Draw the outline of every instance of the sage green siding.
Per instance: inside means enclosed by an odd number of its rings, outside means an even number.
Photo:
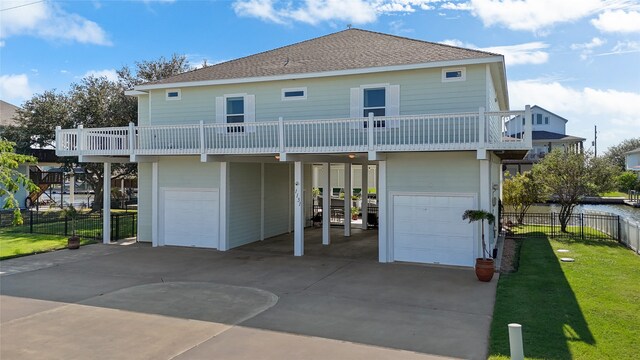
[[[151,90],[151,125],[172,124],[195,124],[202,120],[206,123],[215,123],[215,98],[227,94],[236,94],[243,93],[255,95],[256,121],[275,121],[281,116],[286,120],[295,120],[337,118],[348,118],[350,114],[350,89],[362,85],[387,83],[400,85],[400,115],[477,111],[480,106],[486,106],[487,91],[485,65],[466,65],[466,80],[443,83],[441,69],[425,69],[308,79],[288,80],[240,84],[192,87],[181,87],[181,100],[165,100],[165,89]],[[281,101],[281,89],[294,87],[307,87],[307,100]]]
[[[227,216],[228,232],[229,249],[259,240],[260,236],[261,208],[261,167],[259,163],[229,163],[228,182]]]
[[[141,126],[149,125],[149,97],[146,95],[142,95],[138,96],[138,125],[143,125]]]
[[[443,152],[413,153],[393,153],[387,154],[387,191],[428,192],[477,193],[479,189],[479,162],[476,158],[476,151],[471,152]]]
[[[289,164],[269,164],[265,164],[264,182],[265,186],[264,201],[265,206],[264,219],[264,236],[267,238],[288,232],[289,228],[289,217],[291,205],[290,201],[291,197],[291,187]]]

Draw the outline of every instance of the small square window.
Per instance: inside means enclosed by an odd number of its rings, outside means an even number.
[[[307,91],[306,87],[301,87],[303,88],[288,88],[282,89],[282,99],[283,101],[288,100],[305,100],[307,97]]]
[[[547,115],[545,118],[545,124],[547,124],[548,126],[549,122],[549,118]]]
[[[179,89],[170,89],[166,90],[166,95],[165,99],[168,100],[181,100],[181,90]]]
[[[537,114],[536,117],[537,118],[536,121],[537,119],[536,123],[538,124],[542,124],[542,114]]]
[[[445,82],[460,81],[464,81],[466,78],[466,68],[462,67],[460,68],[447,68],[442,70],[442,81]]]

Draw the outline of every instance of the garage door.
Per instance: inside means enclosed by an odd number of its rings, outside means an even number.
[[[394,260],[401,261],[466,266],[473,266],[475,260],[474,253],[474,225],[462,220],[462,215],[465,210],[476,208],[474,195],[457,196],[430,194],[428,195],[399,195],[393,196],[393,226]]]
[[[163,236],[165,245],[186,246],[212,248],[218,248],[219,196],[218,190],[164,189],[163,194],[163,205],[164,209],[163,220]]]

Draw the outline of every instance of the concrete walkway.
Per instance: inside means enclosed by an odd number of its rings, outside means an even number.
[[[342,358],[357,359],[388,359],[485,358],[497,279],[488,284],[477,282],[472,270],[403,264],[381,264],[370,261],[307,256],[299,258],[277,254],[236,250],[220,252],[214,250],[142,246],[91,245],[74,252],[66,250],[0,262],[0,318],[0,359],[113,359],[192,359],[213,358],[236,359],[278,359],[289,358],[312,359]]]

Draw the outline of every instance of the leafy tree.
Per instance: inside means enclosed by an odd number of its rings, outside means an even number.
[[[531,205],[543,201],[546,196],[546,187],[538,180],[534,176],[532,172],[528,171],[523,173],[519,173],[514,176],[509,176],[509,173],[505,174],[505,179],[503,185],[503,203],[504,205],[513,207],[516,214],[516,219],[519,225],[523,223],[524,217]]]
[[[604,155],[605,158],[609,159],[610,162],[618,167],[621,171],[625,171],[625,153],[640,147],[640,137],[636,138],[632,138],[624,140],[619,144],[608,148]]]
[[[36,159],[31,156],[16,154],[14,151],[15,143],[0,138],[0,197],[4,197],[3,209],[13,209],[13,224],[20,226],[23,222],[19,204],[15,197],[15,193],[19,190],[21,186],[31,191],[37,188],[29,179],[26,175],[22,174],[16,170],[20,164],[29,163],[35,163]]]
[[[633,190],[640,187],[640,181],[635,173],[631,171],[626,171],[619,174],[616,178],[616,182],[619,190],[623,192],[628,192],[629,190]]]
[[[606,161],[594,160],[589,153],[580,153],[568,152],[557,149],[545,156],[543,160],[533,166],[533,176],[541,181],[550,197],[561,206],[559,217],[562,232],[566,232],[567,225],[574,208],[584,196],[594,195],[611,190],[613,176],[616,172],[615,167]]]
[[[86,128],[127,126],[129,122],[137,123],[137,99],[124,95],[124,91],[139,83],[158,80],[190,70],[186,56],[174,55],[169,59],[162,57],[156,60],[137,62],[134,71],[125,66],[118,73],[119,77],[118,81],[110,81],[104,77],[87,77],[72,85],[67,93],[59,92],[53,90],[38,94],[24,104],[15,117],[18,126],[6,130],[3,134],[8,138],[18,143],[20,149],[27,149],[33,145],[48,146],[55,146],[55,127],[74,128],[81,124]],[[92,210],[97,211],[102,207],[103,165],[95,163],[78,164],[77,158],[64,158],[66,168],[81,166],[85,169],[85,181],[94,189],[96,196]],[[113,164],[111,178],[116,179],[136,174],[137,164]]]

